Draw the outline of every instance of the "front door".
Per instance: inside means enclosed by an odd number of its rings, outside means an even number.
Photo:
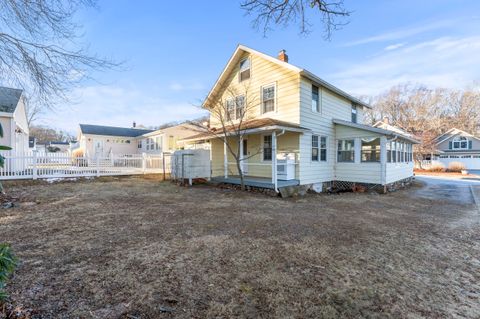
[[[242,148],[243,146],[243,151],[241,155],[241,168],[244,175],[248,174],[248,143],[247,139],[243,139],[242,144],[243,142]]]
[[[104,141],[101,139],[93,139],[94,151],[96,156],[103,156]]]

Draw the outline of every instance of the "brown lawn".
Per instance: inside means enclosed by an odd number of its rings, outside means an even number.
[[[17,271],[7,287],[10,304],[35,318],[365,318],[421,318],[480,317],[480,215],[471,202],[468,194],[463,194],[463,200],[437,198],[434,191],[417,184],[412,188],[385,195],[370,194],[310,195],[303,198],[286,200],[263,195],[199,185],[192,188],[182,188],[168,182],[137,178],[112,178],[81,182],[6,184],[7,191],[21,199],[16,208],[0,210],[0,242],[10,242],[20,261]]]

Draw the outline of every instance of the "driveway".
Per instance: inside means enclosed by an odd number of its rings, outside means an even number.
[[[416,179],[426,184],[425,187],[418,189],[414,194],[422,198],[445,200],[461,204],[475,204],[472,192],[477,193],[477,199],[480,195],[480,178],[468,177],[419,176],[416,176]]]

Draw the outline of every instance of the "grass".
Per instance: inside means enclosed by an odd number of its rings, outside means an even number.
[[[49,184],[39,183],[6,185],[20,201],[18,208],[0,211],[0,240],[11,244],[20,262],[14,277],[7,286],[11,304],[38,318],[66,317],[71,318],[311,318],[362,318],[479,317],[480,245],[478,214],[470,202],[435,198],[435,193],[418,185],[408,190],[384,195],[371,194],[309,195],[303,198],[287,200],[249,193],[203,186],[180,188],[168,182],[134,177],[128,178],[105,178],[94,181]]]

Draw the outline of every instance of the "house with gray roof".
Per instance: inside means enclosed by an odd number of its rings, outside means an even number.
[[[5,87],[0,87],[0,121],[3,131],[3,137],[0,138],[0,145],[10,146],[16,153],[27,152],[29,149],[29,130],[26,112],[24,95],[22,89],[17,89]]]
[[[135,124],[130,128],[111,126],[85,124],[80,124],[77,137],[77,143],[72,146],[72,152],[77,156],[97,156],[104,157],[113,154],[132,154],[137,153],[137,145],[136,138],[148,133],[154,132],[152,130],[141,128],[137,128]]]

